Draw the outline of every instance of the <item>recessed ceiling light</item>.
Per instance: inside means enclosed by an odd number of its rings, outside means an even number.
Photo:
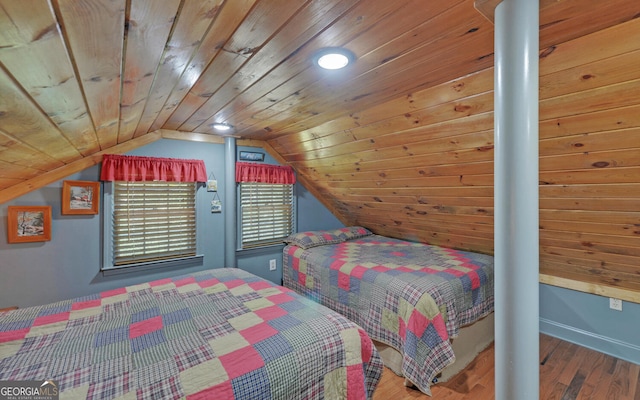
[[[325,48],[317,52],[315,56],[315,62],[321,67],[325,69],[332,70],[336,70],[344,68],[355,59],[354,54],[348,50],[343,48]]]
[[[212,123],[212,128],[219,131],[227,131],[231,129],[232,127],[231,125],[224,123],[214,123],[213,125]]]

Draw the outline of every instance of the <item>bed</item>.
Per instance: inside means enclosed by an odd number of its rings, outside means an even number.
[[[284,288],[242,270],[225,268],[210,270],[123,288],[61,302],[0,313],[0,381],[53,381],[62,398],[117,399],[358,399],[371,398],[382,373],[383,364],[371,340],[362,329],[339,314]]]
[[[300,232],[288,237],[283,252],[283,285],[342,314],[362,327],[377,344],[386,366],[430,396],[430,385],[439,377],[444,380],[461,369],[493,341],[493,256],[389,238],[374,234],[362,227],[355,226],[336,230]]]

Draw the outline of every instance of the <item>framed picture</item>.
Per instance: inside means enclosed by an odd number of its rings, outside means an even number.
[[[242,161],[264,161],[264,153],[256,152],[240,151],[239,155],[239,159]]]
[[[62,200],[62,214],[98,214],[99,210],[100,192],[100,182],[86,181],[63,181]]]
[[[18,243],[48,241],[51,240],[51,206],[8,206],[8,243]]]
[[[221,213],[222,211],[222,205],[221,200],[212,200],[211,203],[211,213]]]

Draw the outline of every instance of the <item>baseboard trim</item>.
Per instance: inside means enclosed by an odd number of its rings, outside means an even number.
[[[590,349],[610,355],[636,364],[640,364],[640,346],[628,343],[587,331],[540,317],[540,332]]]

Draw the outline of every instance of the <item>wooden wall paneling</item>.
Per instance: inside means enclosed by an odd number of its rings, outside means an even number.
[[[419,179],[427,177],[452,177],[459,180],[460,184],[466,184],[470,178],[472,182],[487,182],[493,179],[492,170],[492,163],[477,163],[468,167],[464,171],[456,172],[456,165],[449,165],[437,166],[421,169],[420,166],[394,169],[371,169],[354,172],[325,174],[322,175],[306,169],[305,174],[320,182],[334,182],[377,181],[415,179]],[[473,167],[481,168],[481,170],[474,170]]]
[[[147,133],[164,106],[172,91],[177,84],[203,40],[205,35],[218,15],[225,0],[206,0],[202,1],[185,1],[180,8],[165,49],[157,69],[142,115],[134,133],[136,137]]]
[[[624,273],[630,276],[636,275],[635,278],[637,280],[639,274],[637,272],[637,265],[638,257],[634,255],[628,255],[604,252],[598,252],[587,249],[577,249],[555,246],[545,246],[541,246],[541,254],[545,254],[552,258],[564,258],[567,260],[580,260],[580,266],[585,267],[594,266],[599,269],[606,270],[612,269],[616,272]]]
[[[258,0],[226,0],[212,24],[196,53],[190,61],[165,103],[165,105],[151,126],[151,130],[166,128],[167,121],[176,110],[182,100],[186,97],[194,83],[198,82],[205,70],[222,50],[225,44],[244,19],[246,15],[253,7]]]
[[[579,198],[600,199],[605,202],[610,198],[616,199],[633,198],[640,198],[640,183],[634,184],[612,184],[602,185],[598,184],[594,185],[545,185],[540,188],[540,199],[561,197],[566,198]]]
[[[21,178],[29,177],[47,170],[50,165],[62,166],[63,162],[56,160],[52,157],[33,147],[0,130],[0,161],[7,163],[0,171],[0,176],[6,177],[9,167],[17,169],[15,171],[20,175],[19,170],[26,174]]]
[[[268,128],[273,132],[287,131],[292,132],[308,129],[318,124],[316,113],[327,113],[332,119],[344,114],[344,109],[359,110],[371,106],[373,102],[393,98],[392,94],[401,92],[408,83],[415,87],[415,76],[424,79],[424,63],[432,60],[439,68],[432,68],[427,78],[431,84],[441,83],[437,70],[455,69],[466,63],[461,62],[462,52],[458,51],[458,47],[467,45],[482,53],[482,49],[487,47],[486,40],[493,40],[485,36],[485,30],[474,30],[485,21],[468,18],[459,18],[455,19],[464,22],[452,28],[441,15],[445,14],[454,19],[451,13],[468,16],[468,10],[460,3],[419,27],[423,30],[429,27],[428,36],[422,38],[416,47],[408,49],[402,54],[398,54],[397,47],[404,48],[402,41],[411,40],[409,32],[394,39],[395,46],[389,43],[373,52],[361,55],[348,72],[358,78],[358,86],[354,87],[343,81],[332,82],[320,81],[302,89],[296,87],[295,98],[324,98],[325,100],[306,104],[304,109],[297,108],[298,100],[289,101],[285,99],[271,106],[281,111],[278,115],[279,122],[271,120],[260,121],[250,129],[255,132]],[[486,54],[474,55],[474,59],[479,59],[478,64],[487,67],[491,63],[481,57]],[[463,76],[481,69],[482,66],[475,66],[476,70],[463,70],[456,76]],[[374,88],[370,80],[377,80],[383,78]],[[414,14],[416,9],[402,9]],[[380,65],[378,60],[389,60]],[[425,82],[425,87],[431,86]],[[474,32],[466,35],[469,31]]]
[[[393,215],[395,219],[401,222],[405,220],[414,223],[422,222],[426,223],[455,224],[483,225],[492,230],[493,207],[480,205],[472,206],[446,203],[447,198],[420,198],[414,203],[405,203],[402,199],[394,201],[380,201],[386,198],[374,199],[361,195],[343,196],[339,201],[344,205],[359,211],[360,215],[366,216],[377,215]],[[478,203],[486,202],[483,198]],[[464,218],[459,217],[464,214]],[[487,200],[491,202],[492,198]]]
[[[592,211],[613,212],[617,211],[626,212],[633,212],[638,210],[638,203],[637,199],[631,198],[609,198],[605,199],[601,198],[586,198],[582,197],[566,198],[540,198],[540,209],[569,210],[581,210]]]
[[[361,221],[369,223],[373,223],[379,225],[396,226],[400,226],[406,229],[417,230],[425,232],[434,232],[445,233],[453,235],[474,237],[483,238],[493,238],[493,230],[491,226],[450,222],[443,226],[442,222],[428,218],[409,218],[408,220],[404,214],[402,220],[395,218],[397,216],[386,213],[384,214],[369,214],[361,216]]]
[[[374,139],[360,140],[340,145],[338,150],[331,147],[326,149],[311,151],[307,154],[301,153],[287,157],[290,162],[325,160],[323,159],[335,160],[339,159],[340,164],[354,158],[357,162],[377,161],[412,156],[432,154],[436,157],[439,153],[448,152],[463,151],[471,149],[476,149],[481,152],[493,149],[493,130],[453,136],[446,138],[413,142],[409,139],[405,141],[401,134],[394,134],[389,143],[385,143],[384,137],[379,137]]]
[[[540,244],[547,246],[560,246],[564,248],[578,250],[586,250],[596,252],[618,254],[634,256],[638,257],[638,250],[640,246],[639,238],[632,236],[614,236],[603,234],[596,234],[585,232],[554,231],[546,228],[540,231]]]
[[[102,151],[95,153],[89,157],[85,157],[69,163],[60,167],[38,175],[32,178],[15,185],[0,190],[0,204],[28,193],[34,190],[63,179],[73,174],[100,163],[104,154],[121,154],[151,143],[163,137],[160,132],[153,132],[137,138],[136,138]]]
[[[345,193],[351,195],[375,196],[382,199],[386,196],[416,196],[416,198],[423,198],[437,197],[445,193],[449,197],[461,197],[465,198],[482,197],[493,197],[493,186],[475,186],[469,187],[465,186],[449,187],[435,187],[431,186],[417,187],[385,187],[363,188],[356,188],[352,187],[346,188],[333,188],[332,192],[339,194]],[[628,197],[634,197],[634,194],[629,194]]]
[[[198,111],[211,97],[215,96],[219,90],[230,77],[240,70],[297,11],[305,2],[292,3],[286,0],[275,0],[273,1],[259,1],[252,9],[224,45],[223,51],[219,52],[189,92],[164,125],[165,129],[175,129],[190,130],[196,128],[204,121],[199,119]],[[284,8],[284,4],[290,5]]]
[[[636,167],[617,167],[615,168],[608,168],[593,170],[594,169],[586,170],[564,171],[544,172],[540,173],[540,184],[544,185],[551,184],[597,184],[620,183],[637,183],[640,178],[640,168]]]
[[[36,176],[43,171],[25,166],[15,163],[11,163],[0,159],[0,178],[5,179],[8,184],[12,182],[15,184],[25,180],[25,176],[30,177]]]
[[[637,273],[627,273],[622,271],[626,266],[611,262],[604,262],[609,268],[605,269],[602,265],[604,261],[598,260],[576,259],[567,257],[557,256],[551,256],[541,252],[540,257],[540,273],[562,277],[572,277],[585,282],[589,282],[635,291],[640,291],[640,283]]]
[[[402,117],[411,118],[414,112],[421,110],[425,112],[432,107],[438,107],[446,103],[452,102],[486,92],[493,92],[493,85],[494,71],[492,67],[430,88],[413,92],[408,95],[397,98],[367,109],[349,112],[349,114],[306,130],[287,135],[280,136],[270,141],[285,145],[288,139],[293,142],[305,142],[321,138],[343,130],[365,127],[380,121]],[[448,130],[446,121],[439,124],[432,134],[440,133],[445,134],[451,134],[452,130]],[[491,116],[491,127],[494,122]],[[421,119],[421,125],[425,124]],[[455,123],[461,123],[457,119]]]
[[[121,91],[120,80],[122,67],[126,1],[90,0],[80,2],[73,0],[57,0],[53,4],[66,41],[70,50],[69,55],[75,66],[92,120],[102,149],[117,145],[120,110],[119,105]]]
[[[606,29],[595,31],[591,34],[579,37],[574,40],[560,43],[548,49],[541,43],[540,72],[541,76],[597,61],[602,60],[638,50],[638,43],[640,43],[640,21],[636,18],[624,23],[612,26]],[[634,12],[638,13],[637,6],[630,2],[622,2],[626,4],[619,9],[623,10],[629,7],[636,7]],[[604,5],[608,8],[614,5],[609,3]],[[585,51],[586,47],[590,51]],[[588,0],[593,3],[593,0]]]
[[[542,49],[554,44],[577,40],[583,37],[592,35],[594,33],[636,18],[638,10],[637,2],[625,0],[613,0],[605,3],[598,0],[582,0],[578,2],[550,0],[540,0],[540,45]],[[582,11],[577,14],[577,10]]]
[[[623,215],[618,217],[618,219],[626,218],[622,223],[618,223],[611,221],[618,213],[606,213],[611,216],[611,220],[605,221],[605,216],[598,214],[603,219],[597,222],[581,220],[570,221],[566,219],[557,220],[549,219],[542,220],[540,229],[561,230],[572,232],[586,232],[604,235],[634,236],[640,239],[640,229],[636,224],[627,222],[630,220],[633,221],[640,218],[640,213],[630,216],[626,216],[634,213],[619,213]],[[586,214],[597,214],[581,212],[580,215],[582,218]],[[570,214],[565,211],[562,215]]]
[[[387,232],[393,232],[396,236],[400,232],[404,235],[409,235],[413,241],[425,242],[430,244],[441,245],[450,248],[466,249],[477,248],[476,252],[485,253],[489,253],[493,252],[493,232],[480,233],[474,232],[467,229],[456,229],[449,226],[443,229],[435,230],[428,226],[413,226],[407,223],[399,225],[391,221],[381,221],[373,219],[360,218],[358,221],[363,225],[371,226],[376,232],[380,232],[384,230],[387,234],[384,236],[391,236]]]
[[[404,13],[413,17],[412,22],[402,18],[404,25],[386,24],[386,29],[407,29],[425,22],[425,16],[434,14],[450,5],[442,3],[419,4],[411,8],[415,4],[415,0],[411,2],[394,0],[386,2],[381,6],[372,7],[365,1],[361,1],[339,20],[299,50],[260,81],[239,97],[238,101],[247,105],[236,109],[233,115],[238,132],[262,130],[252,126],[264,119],[279,113],[289,106],[283,107],[278,103],[296,103],[301,96],[299,90],[324,79],[331,77],[311,65],[311,59],[316,49],[329,46],[340,46],[351,47],[349,43],[364,31],[369,31],[384,18],[398,18],[398,14]],[[373,50],[381,43],[373,42],[365,43],[364,53]],[[405,40],[397,43],[402,50],[412,46],[413,42]],[[415,10],[419,6],[422,13],[406,13],[407,9]],[[381,35],[365,35],[370,38],[381,39]],[[333,82],[338,84],[341,80],[339,74]],[[258,101],[248,102],[244,98],[259,99]],[[285,81],[283,85],[274,85],[274,81],[278,82]],[[359,61],[353,67],[361,69]],[[266,113],[268,116],[259,116]]]
[[[493,112],[481,113],[482,103],[468,104],[461,102],[449,102],[426,109],[402,114],[380,121],[340,131],[303,141],[296,140],[300,135],[285,135],[271,141],[280,152],[286,156],[321,149],[329,149],[343,153],[341,145],[357,141],[363,141],[370,142],[372,146],[381,147],[394,144],[401,144],[449,137],[455,135],[461,135],[472,132],[493,130]]]
[[[574,67],[556,72],[540,76],[540,88],[539,92],[540,98],[545,99],[559,96],[595,88],[638,79],[640,76],[640,72],[636,69],[627,66],[640,64],[640,51],[636,50],[631,52],[610,57],[602,60],[590,61],[584,64],[579,64]]]
[[[44,156],[51,154],[47,159],[55,158],[55,164],[72,162],[82,156],[45,114],[41,110],[29,95],[9,76],[4,69],[0,68],[0,87],[2,91],[0,98],[0,125],[3,131],[22,143],[38,151]]]
[[[403,198],[390,197],[385,197],[386,201],[381,201],[383,198],[361,195],[351,195],[347,197],[342,197],[341,201],[345,202],[348,201],[352,202],[354,207],[360,207],[365,213],[370,210],[372,212],[401,212],[411,216],[432,214],[429,218],[442,217],[437,220],[446,220],[450,222],[455,222],[452,211],[467,215],[469,223],[481,223],[493,225],[493,198],[489,197],[478,197],[468,198],[448,197],[444,192],[442,197],[426,197],[422,196],[409,198],[415,202],[411,203],[403,202]],[[469,205],[472,201],[473,205]]]
[[[437,154],[416,155],[406,154],[406,156],[411,156],[411,164],[417,166],[424,172],[420,175],[428,174],[427,170],[433,168],[438,168],[442,166],[451,165],[461,166],[462,170],[458,175],[466,175],[468,170],[473,170],[474,165],[464,165],[474,163],[492,160],[492,149],[473,148],[454,151],[449,151]],[[350,157],[344,156],[348,163],[343,165],[336,165],[333,158],[326,158],[318,160],[308,160],[304,162],[306,167],[324,166],[323,170],[327,172],[357,172],[363,170],[381,170],[380,160],[372,157],[370,161],[362,161],[358,160],[354,163],[349,163],[349,159],[357,157],[357,155]],[[407,160],[402,158],[389,158],[384,160],[384,169],[404,168],[407,164]]]
[[[362,56],[371,53],[386,43],[381,33],[374,34],[376,29],[394,30],[401,29],[412,29],[413,35],[407,36],[402,41],[397,38],[402,32],[394,31],[396,35],[394,54],[403,52],[426,40],[420,32],[427,32],[422,26],[429,17],[453,5],[442,3],[431,3],[427,5],[414,1],[386,1],[383,6],[372,7],[366,2],[361,2],[330,27],[271,73],[267,78],[278,78],[277,81],[286,81],[283,85],[274,88],[272,81],[264,79],[254,87],[261,89],[259,100],[241,110],[234,118],[238,121],[238,132],[254,132],[261,131],[265,128],[253,126],[269,117],[282,112],[298,102],[302,95],[300,90],[327,79],[335,85],[340,85],[344,79],[359,75],[364,69],[366,60]],[[311,58],[316,48],[336,45],[348,47],[360,58],[348,71],[348,76],[341,74],[336,76],[322,72],[311,65]],[[364,31],[372,33],[365,35],[368,39],[356,47],[350,43]],[[376,56],[376,51],[369,58],[376,57],[373,66],[390,59],[388,51],[383,55]],[[375,27],[379,22],[390,17],[396,20],[403,21],[403,25],[388,24],[382,23],[380,27]],[[291,76],[291,79],[280,78],[284,75]],[[418,6],[422,13],[415,13]]]
[[[577,170],[596,170],[604,168],[625,167],[633,167],[638,166],[639,162],[637,149],[631,149],[629,150],[612,150],[578,154],[574,154],[550,156],[541,156],[539,164],[540,166],[540,171]]]
[[[24,178],[20,177],[21,178],[8,178],[0,176],[0,187],[7,187],[11,186],[16,185],[24,181]],[[6,164],[1,162],[0,162],[0,164]],[[10,168],[14,166],[9,165]]]
[[[425,198],[408,197],[399,199],[386,197],[355,195],[344,195],[334,200],[341,203],[342,207],[355,211],[354,215],[358,216],[363,215],[368,215],[369,212],[375,212],[382,208],[371,205],[376,202],[383,203],[388,207],[381,210],[384,212],[389,212],[389,208],[395,206],[396,211],[400,211],[412,217],[421,217],[428,218],[440,216],[437,220],[445,219],[449,222],[455,222],[456,220],[465,221],[469,218],[469,221],[473,221],[477,218],[493,217],[493,208],[489,207],[462,205],[450,205],[433,198],[429,199]]]
[[[376,174],[383,174],[386,176],[393,176],[397,169],[400,177],[402,173],[411,171],[409,177],[413,176],[417,177],[426,176],[463,176],[477,174],[493,174],[493,160],[490,161],[464,164],[422,165],[406,168],[406,165],[399,168],[388,169],[386,165],[377,165],[373,164],[365,167],[370,167],[363,171],[367,172],[370,171]],[[338,166],[323,165],[321,174],[314,170],[314,167],[303,164],[292,163],[300,170],[304,170],[307,175],[321,181],[325,179],[327,175],[331,177],[342,174],[346,178],[359,176],[361,170],[358,165],[336,165]]]
[[[333,201],[339,202],[340,207],[346,210],[352,211],[354,218],[366,218],[371,215],[375,215],[379,213],[389,214],[395,212],[397,216],[394,225],[400,225],[401,222],[412,220],[430,220],[442,222],[443,226],[447,224],[466,221],[470,224],[481,223],[485,223],[487,217],[493,217],[493,208],[477,206],[459,206],[440,203],[437,199],[428,199],[420,208],[421,203],[415,202],[415,198],[404,201],[401,198],[397,203],[389,202],[385,202],[385,198],[374,199],[363,196],[346,196]],[[376,201],[383,202],[388,206],[385,208],[376,207],[369,204],[376,202]],[[395,205],[395,211],[388,209]],[[432,230],[437,232],[437,229]]]
[[[393,188],[398,187],[403,187],[407,188],[433,186],[437,187],[480,186],[493,186],[493,176],[485,174],[480,175],[452,176],[441,176],[419,177],[415,178],[409,177],[401,179],[388,179],[386,176],[382,178],[379,174],[371,179],[345,180],[332,180],[322,184],[324,186],[328,188],[372,188],[389,187]]]
[[[161,2],[153,0],[137,0],[131,2],[131,7],[127,16],[125,56],[123,62],[123,81],[120,102],[120,117],[118,133],[118,144],[133,138],[139,121],[143,113],[156,72],[159,63],[165,50],[165,46],[180,4],[180,0],[165,0]]]
[[[65,46],[64,40],[57,24],[55,15],[47,2],[34,3],[13,1],[5,1],[0,8],[0,19],[8,22],[2,25],[8,27],[0,32],[0,61],[3,66],[58,128],[64,137],[84,156],[99,150],[97,138],[92,122],[88,115],[83,96]],[[19,28],[7,21],[25,20],[28,23]]]
[[[137,145],[161,138],[219,143],[225,140],[208,126],[219,119],[235,124],[237,142],[261,146],[282,163],[295,166],[299,181],[345,224],[360,223],[379,233],[489,253],[493,251],[493,25],[472,8],[472,1],[435,2],[391,0],[276,0],[172,0],[162,7],[148,0],[55,0],[31,3],[0,0],[0,193],[0,200],[10,199],[100,161],[102,152],[128,148],[114,145],[120,140]],[[638,286],[640,165],[640,68],[640,10],[635,0],[542,0],[540,16],[540,241],[544,257],[540,280],[605,295],[618,293],[631,299]],[[311,56],[319,47],[343,45],[353,50],[359,59],[343,74],[328,75],[311,65]]]
[[[547,120],[540,121],[539,131],[541,140],[549,138],[574,135],[585,133],[590,133],[636,127],[640,126],[640,105],[622,105],[616,108],[593,112],[587,114],[569,115]]]
[[[582,222],[586,222],[608,224],[623,224],[628,223],[633,225],[640,224],[640,212],[615,212],[603,213],[595,211],[572,211],[552,209],[540,209],[540,218],[546,220]]]
[[[635,80],[573,93],[568,95],[547,99],[540,100],[540,120],[546,120],[566,116],[605,110],[619,107],[621,105],[637,105],[640,97],[640,79]]]
[[[358,2],[358,0],[347,0],[336,3],[328,0],[307,2],[291,19],[264,44],[256,54],[252,56],[236,75],[231,79],[227,80],[217,93],[208,100],[189,120],[184,126],[204,132],[214,131],[210,125],[217,121],[225,121],[230,117],[231,111],[221,112],[224,107],[233,102],[243,92],[257,82],[263,79],[268,79],[267,75],[282,62],[297,51],[324,30],[328,21],[333,21],[341,16]]]
[[[297,143],[295,150],[292,144],[288,146],[292,153],[284,153],[287,159],[298,161],[304,159],[322,158],[328,156],[337,157],[341,155],[366,150],[379,149],[396,145],[408,146],[414,143],[435,143],[437,138],[441,141],[446,141],[453,136],[461,137],[470,132],[476,132],[485,127],[483,134],[491,130],[492,137],[493,114],[486,111],[492,111],[493,94],[484,94],[454,102],[451,102],[391,118],[314,140]],[[482,115],[482,117],[470,119],[465,117]],[[455,143],[456,139],[451,139],[451,144]],[[492,139],[488,142],[493,143]]]
[[[373,220],[365,225],[370,226],[374,232],[384,236],[395,237],[400,236],[408,240],[464,250],[473,250],[482,253],[490,253],[493,248],[493,237],[484,238],[454,235],[438,232],[427,232],[420,230],[416,230],[406,229],[401,227],[377,226]],[[359,219],[356,219],[356,223],[359,224]]]
[[[640,151],[640,127],[610,131],[585,133],[571,136],[565,136],[549,139],[542,139],[539,143],[539,149],[540,153],[545,155],[564,154],[572,154],[586,152],[616,150],[636,150]]]
[[[424,85],[428,86],[443,83],[446,72],[459,65],[468,65],[467,69],[459,71],[460,75],[465,75],[488,67],[491,63],[490,57],[483,57],[487,54],[480,54],[488,41],[492,41],[493,33],[482,30],[474,31],[472,27],[471,33],[459,39],[457,32],[451,33],[450,46],[434,48],[423,47],[387,63],[359,78],[357,87],[345,83],[338,88],[329,91],[323,87],[310,87],[301,91],[302,95],[317,98],[326,98],[334,100],[320,103],[316,102],[304,109],[293,107],[278,115],[281,122],[266,121],[260,124],[262,128],[267,127],[276,132],[283,130],[290,132],[304,130],[316,125],[320,119],[319,115],[327,113],[333,118],[343,115],[345,108],[351,110],[359,110],[378,102],[391,98],[399,91],[405,91],[410,87],[415,87],[415,76],[421,76],[425,67],[422,62],[438,62],[439,67],[431,70]],[[467,46],[478,50],[478,54],[470,55],[459,48]],[[461,58],[470,56],[475,62],[470,66],[470,60]],[[372,90],[374,79],[377,83],[375,86],[376,90]],[[379,79],[377,74],[383,74],[384,79]],[[287,123],[291,120],[296,122],[292,124]],[[442,64],[440,60],[448,60]],[[336,109],[336,104],[342,106]]]

